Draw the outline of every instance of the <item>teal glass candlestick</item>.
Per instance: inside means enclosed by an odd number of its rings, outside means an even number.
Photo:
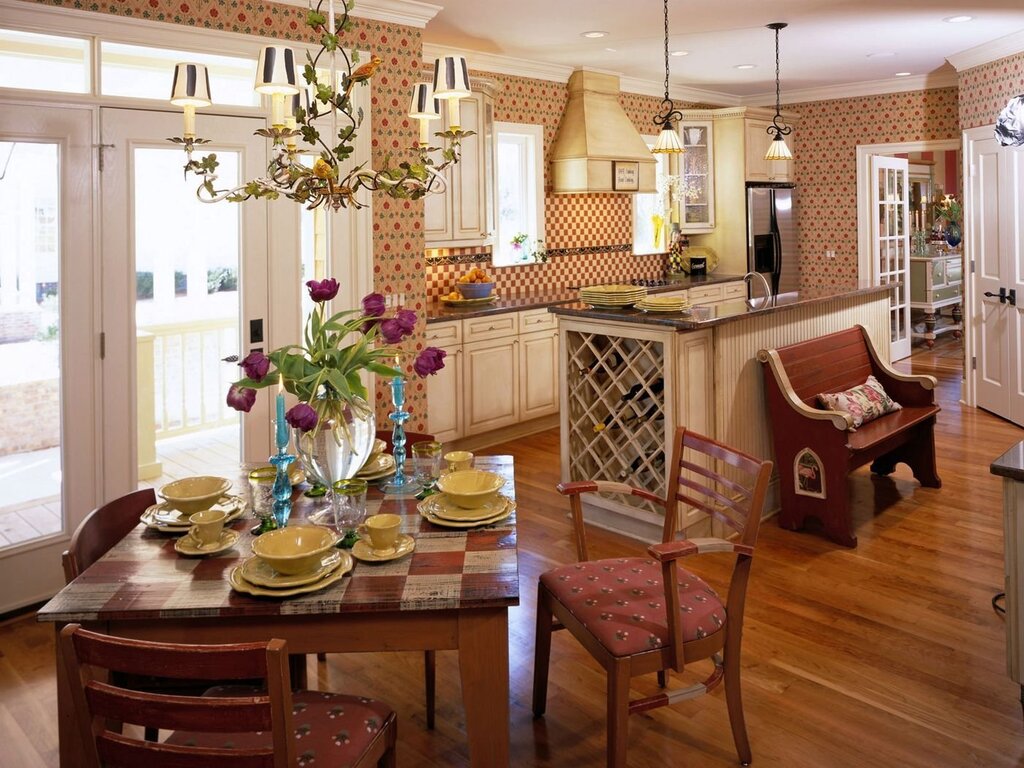
[[[388,416],[394,423],[392,438],[393,454],[395,461],[395,472],[391,480],[383,486],[384,493],[415,493],[420,488],[406,476],[404,470],[404,465],[406,457],[406,438],[404,424],[411,414],[404,409],[405,399],[405,379],[399,375],[391,380],[392,397],[395,410]]]
[[[288,472],[288,466],[295,460],[296,456],[286,453],[286,447],[281,447],[276,455],[271,456],[269,460],[276,469],[273,491],[274,498],[273,513],[278,528],[286,527],[291,513],[292,504],[291,499],[292,491],[291,482]]]

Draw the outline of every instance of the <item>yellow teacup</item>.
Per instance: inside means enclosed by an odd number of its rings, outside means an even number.
[[[364,534],[368,537],[371,548],[375,554],[386,555],[394,552],[401,525],[402,519],[398,514],[385,513],[370,516],[358,528],[359,533]]]
[[[214,545],[219,542],[223,531],[227,513],[223,510],[208,509],[192,514],[189,518],[190,525],[189,534],[200,547]]]
[[[446,463],[448,471],[452,472],[456,471],[469,469],[473,466],[474,454],[468,451],[452,451],[444,455],[444,459]]]

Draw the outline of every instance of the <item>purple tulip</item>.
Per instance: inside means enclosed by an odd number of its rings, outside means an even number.
[[[339,284],[335,278],[328,278],[321,281],[311,280],[306,283],[310,297],[315,303],[322,303],[333,299],[337,294],[339,290]]]
[[[287,411],[285,418],[289,425],[304,432],[309,432],[318,424],[318,416],[316,412],[312,407],[305,403],[299,403]]]
[[[377,293],[370,293],[362,299],[362,307],[365,315],[372,317],[380,317],[385,313],[386,309],[385,297],[381,294]]]
[[[245,358],[239,364],[243,369],[247,377],[257,382],[261,381],[268,373],[271,360],[261,352],[253,351]]]
[[[406,334],[403,328],[396,319],[388,319],[381,322],[379,327],[382,336],[388,344],[396,344],[401,341]]]
[[[444,359],[446,355],[445,351],[436,347],[426,347],[417,356],[414,362],[413,367],[415,371],[420,377],[424,377],[435,374],[444,367]]]
[[[256,396],[256,390],[251,388],[242,387],[237,384],[233,384],[229,389],[226,399],[227,404],[235,410],[248,413],[255,402]]]
[[[367,320],[361,325],[360,330],[364,335],[369,334],[376,326],[380,324],[380,319],[371,319]]]
[[[416,312],[406,309],[400,309],[395,316],[395,320],[407,335],[414,332],[417,320]]]

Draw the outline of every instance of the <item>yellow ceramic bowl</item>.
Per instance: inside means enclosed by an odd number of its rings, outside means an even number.
[[[176,509],[189,515],[209,509],[231,486],[231,482],[225,478],[213,476],[194,476],[180,479],[162,486],[158,494]]]
[[[254,554],[279,573],[286,575],[295,575],[309,572],[319,566],[323,555],[334,546],[337,540],[337,535],[326,528],[314,526],[290,526],[263,534],[252,541],[251,547]]]
[[[504,484],[505,480],[502,476],[491,472],[475,469],[453,471],[442,475],[437,482],[437,486],[448,498],[454,505],[468,509],[478,508],[494,497]]]

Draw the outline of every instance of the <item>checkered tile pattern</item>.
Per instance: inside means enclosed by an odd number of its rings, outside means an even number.
[[[367,511],[393,512],[404,516],[402,532],[415,536],[417,549],[410,555],[390,562],[370,564],[357,561],[351,574],[320,591],[283,599],[259,598],[233,592],[228,583],[229,572],[250,555],[252,519],[240,518],[232,527],[243,533],[236,547],[224,553],[206,558],[185,558],[174,552],[174,539],[140,526],[41,609],[38,618],[48,621],[78,621],[114,619],[171,619],[209,616],[234,617],[297,614],[328,614],[373,611],[421,611],[515,605],[519,596],[516,515],[494,525],[476,529],[446,529],[430,524],[416,512],[417,499],[386,497],[373,488]],[[476,465],[506,475],[505,493],[513,494],[512,461],[507,457],[481,457]],[[314,505],[302,496],[292,517],[305,515]]]
[[[545,219],[546,235],[545,246],[554,249],[596,245],[604,243],[623,243],[632,241],[632,196],[619,194],[567,195],[550,195],[546,196]]]

